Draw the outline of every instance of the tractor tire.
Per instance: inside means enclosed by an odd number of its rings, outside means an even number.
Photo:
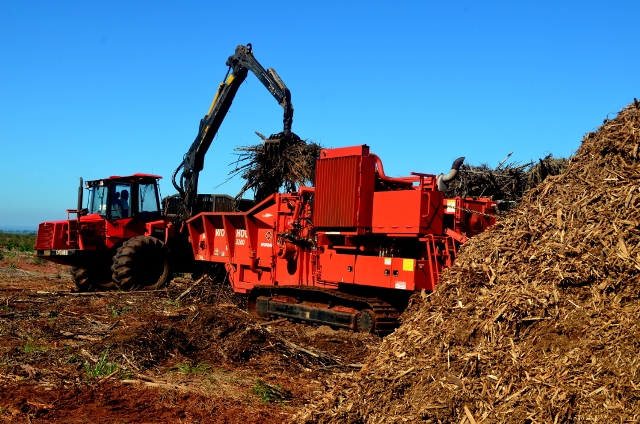
[[[78,292],[87,292],[99,290],[105,290],[117,287],[116,286],[111,277],[108,266],[103,267],[93,266],[89,266],[87,267],[75,267],[71,268],[72,279],[76,286]]]
[[[168,251],[163,242],[155,238],[146,236],[140,236],[128,240],[118,249],[111,266],[112,278],[118,288],[126,291],[135,290],[154,290],[162,288],[168,284],[170,275]]]
[[[72,267],[70,271],[71,273],[72,279],[76,286],[78,292],[89,292],[95,290],[95,279],[92,274],[91,271],[85,268],[77,267]]]
[[[97,282],[95,286],[96,289],[104,290],[108,290],[117,288],[116,284],[112,279],[111,275],[109,275],[109,278],[105,280]]]

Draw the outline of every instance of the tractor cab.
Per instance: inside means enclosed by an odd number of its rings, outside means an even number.
[[[157,182],[160,176],[148,174],[135,174],[127,177],[113,176],[109,178],[85,182],[85,187],[89,191],[87,207],[79,213],[89,215],[98,215],[104,219],[111,221],[126,218],[139,218],[146,222],[161,219],[161,214]]]

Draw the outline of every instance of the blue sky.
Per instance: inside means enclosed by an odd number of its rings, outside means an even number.
[[[198,126],[227,70],[225,63],[238,44],[252,43],[255,56],[265,68],[274,67],[290,89],[295,110],[293,132],[330,148],[367,143],[382,159],[387,175],[400,176],[415,172],[436,173],[447,171],[454,158],[466,155],[468,163],[495,165],[513,150],[512,159],[523,163],[549,155],[568,158],[578,147],[583,136],[640,95],[640,38],[637,33],[640,1],[439,2],[423,1],[271,1],[220,2],[114,1],[57,2],[3,0],[0,9],[0,229],[34,228],[42,221],[66,218],[65,208],[75,208],[78,181],[140,172],[162,174],[162,195],[175,193],[169,179],[197,134]],[[255,130],[266,135],[282,131],[282,109],[252,74],[248,76],[210,150],[200,180],[200,191],[236,194],[243,182],[235,179],[225,184],[236,147],[258,143]]]

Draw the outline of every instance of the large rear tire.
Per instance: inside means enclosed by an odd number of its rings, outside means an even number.
[[[99,290],[104,290],[113,288],[117,285],[112,281],[108,266],[94,266],[80,267],[75,267],[71,268],[71,275],[76,287],[79,292],[87,292]]]
[[[140,236],[128,240],[118,249],[111,267],[113,281],[121,290],[154,290],[162,288],[168,284],[170,275],[168,250],[162,241],[152,237]]]

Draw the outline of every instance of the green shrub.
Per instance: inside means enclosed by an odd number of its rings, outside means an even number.
[[[262,403],[274,402],[281,403],[285,400],[285,396],[281,385],[271,385],[260,379],[257,379],[253,387],[252,388],[252,392],[259,397]]]
[[[27,341],[24,346],[23,351],[24,353],[43,352],[47,351],[47,348],[39,345],[30,341]]]
[[[33,252],[36,240],[36,233],[32,232],[8,232],[0,231],[0,247],[11,251],[13,250],[21,252]]]
[[[186,374],[203,374],[207,372],[212,366],[207,365],[206,361],[195,364],[192,364],[188,362],[182,363],[175,366],[178,372]]]
[[[86,373],[90,379],[98,377],[107,376],[111,374],[118,369],[119,364],[115,363],[111,363],[107,361],[108,348],[106,349],[96,364],[92,366],[86,361],[84,367]]]

